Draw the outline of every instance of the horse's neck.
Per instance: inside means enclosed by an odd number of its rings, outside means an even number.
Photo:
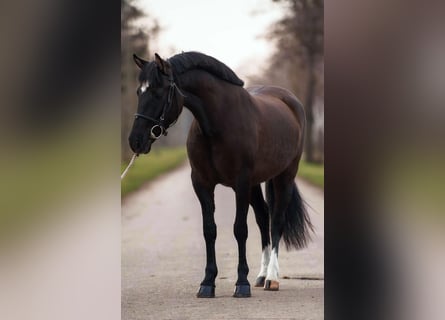
[[[208,115],[209,110],[205,108],[204,104],[200,98],[189,91],[185,91],[186,96],[184,102],[184,106],[189,109],[199,124],[201,129],[205,135],[210,137],[213,136],[214,132],[211,119],[209,113]]]
[[[212,76],[202,71],[193,70],[184,74],[181,78],[181,86],[186,96],[184,102],[184,106],[190,110],[200,125],[201,129],[206,136],[213,136],[218,130],[218,123],[217,119],[222,116],[223,111],[221,108],[222,95],[224,91],[217,87],[219,84],[219,80],[217,80]]]

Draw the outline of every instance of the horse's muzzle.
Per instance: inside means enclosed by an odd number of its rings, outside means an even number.
[[[154,140],[150,138],[141,138],[143,137],[134,138],[130,137],[129,141],[130,147],[133,152],[137,154],[146,154],[150,152],[152,143]]]

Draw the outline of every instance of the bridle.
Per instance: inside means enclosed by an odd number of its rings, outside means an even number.
[[[155,125],[151,127],[150,132],[150,137],[155,140],[159,139],[162,135],[166,136],[168,134],[167,130],[176,123],[177,119],[179,116],[179,111],[175,120],[171,124],[170,123],[166,129],[165,124],[165,117],[166,113],[170,110],[172,105],[173,99],[172,99],[175,93],[175,89],[181,96],[185,97],[185,96],[178,87],[175,82],[172,74],[169,77],[169,90],[168,94],[167,101],[164,105],[162,113],[159,120],[145,115],[140,113],[135,113],[135,119],[142,118],[151,121],[155,123]]]

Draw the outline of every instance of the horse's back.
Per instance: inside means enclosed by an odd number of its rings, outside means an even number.
[[[271,98],[275,98],[285,103],[293,113],[299,122],[304,126],[305,120],[305,115],[304,108],[302,104],[299,100],[293,93],[286,89],[281,87],[275,86],[256,85],[250,87],[246,89],[252,97],[256,100],[266,100]]]

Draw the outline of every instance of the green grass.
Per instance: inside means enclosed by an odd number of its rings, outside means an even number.
[[[322,164],[315,164],[309,163],[303,160],[301,160],[299,165],[298,176],[302,178],[319,187],[324,188],[324,165]]]
[[[154,150],[147,155],[141,155],[137,157],[133,165],[129,170],[126,176],[121,183],[121,196],[124,196],[137,189],[143,184],[174,168],[183,163],[186,158],[186,151],[185,147],[178,147],[176,148],[166,148]],[[121,173],[126,168],[127,163],[123,163],[121,166]]]
[[[135,161],[133,165],[129,170],[126,176],[121,183],[121,195],[124,196],[137,189],[143,184],[176,167],[184,162],[186,158],[186,151],[185,147],[178,147],[176,148],[171,148],[155,149],[147,155],[140,155]],[[298,176],[319,187],[324,188],[324,165],[320,164],[312,164],[302,160],[299,166]],[[121,173],[126,168],[127,163],[123,163],[121,166]]]

